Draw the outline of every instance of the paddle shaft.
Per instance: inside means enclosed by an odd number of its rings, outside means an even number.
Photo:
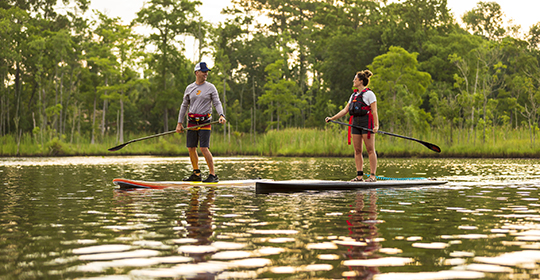
[[[109,149],[107,150],[111,151],[116,151],[122,148],[131,143],[149,139],[167,135],[171,134],[176,133],[176,130],[171,130],[173,131],[169,131],[153,135],[140,138],[131,140],[125,143],[119,145]],[[185,130],[191,130],[202,127],[210,125],[219,123],[219,121],[213,121],[208,123],[190,127],[186,128],[183,129]]]
[[[409,137],[395,134],[378,130],[377,133],[401,138],[418,142],[426,147],[431,150],[439,153],[442,151],[441,150],[438,146],[424,141]],[[375,133],[372,129],[362,127],[346,123],[330,120],[330,122],[331,122],[352,127],[368,131]]]

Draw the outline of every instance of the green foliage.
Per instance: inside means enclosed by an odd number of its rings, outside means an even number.
[[[282,79],[283,73],[282,69],[284,66],[284,60],[279,60],[274,63],[267,66],[264,71],[268,73],[267,82],[264,86],[266,90],[264,94],[259,99],[259,103],[267,106],[268,109],[263,112],[266,114],[271,115],[270,123],[271,121],[273,128],[273,123],[277,124],[277,129],[288,121],[292,116],[297,115],[300,111],[303,102],[294,94],[298,91],[296,83]],[[274,113],[277,120],[274,123]]]
[[[382,112],[389,112],[390,114],[384,118],[389,123],[390,131],[394,131],[399,127],[403,127],[407,130],[414,129],[426,130],[428,124],[429,116],[420,107],[427,88],[432,82],[431,77],[429,73],[423,72],[417,70],[418,63],[416,57],[416,53],[411,54],[402,48],[398,47],[391,47],[388,53],[377,57],[373,60],[373,64],[369,66],[376,75],[374,75],[370,85],[378,97],[377,101],[378,109]]]
[[[69,155],[71,154],[71,150],[69,146],[65,142],[60,140],[58,137],[55,137],[49,141],[45,144],[46,154],[46,155],[53,156],[64,156]]]
[[[472,30],[475,34],[483,36],[491,40],[502,38],[507,31],[504,27],[503,16],[503,12],[500,5],[496,2],[478,2],[476,8],[466,13],[465,14],[462,19],[469,29]]]
[[[442,153],[438,154],[413,141],[398,138],[384,135],[375,135],[378,157],[491,157],[496,158],[515,157],[540,158],[540,151],[537,144],[530,142],[528,129],[499,129],[490,129],[488,136],[489,145],[482,144],[482,134],[473,134],[467,129],[453,129],[454,143],[449,143],[445,140],[446,136],[444,131],[436,132],[431,130],[421,133],[401,134],[441,146]],[[347,144],[347,129],[341,126],[333,125],[328,125],[323,129],[311,129],[291,128],[269,131],[268,133],[255,135],[238,133],[224,136],[218,133],[212,135],[210,149],[215,156],[245,155],[276,156],[353,156],[353,147]],[[106,150],[119,144],[111,137],[105,138],[102,144],[91,144],[84,139],[77,143],[69,143],[64,139],[54,137],[47,141],[43,147],[35,141],[33,136],[29,134],[24,134],[21,140],[20,149],[20,156],[64,156],[117,155],[152,155],[189,156],[185,144],[185,136],[178,134],[171,136],[156,138],[130,144],[118,151],[112,153]],[[7,135],[0,138],[0,156],[15,156],[17,148],[17,141],[14,137]],[[149,135],[143,134],[130,134],[128,138],[133,139]],[[538,136],[540,130],[536,129],[531,132]]]
[[[293,134],[310,134],[303,128],[326,128],[324,118],[335,113],[345,105],[351,93],[353,74],[368,68],[374,72],[370,86],[377,96],[381,129],[399,133],[424,135],[433,132],[442,141],[453,145],[461,141],[493,145],[496,132],[502,129],[525,130],[528,143],[535,143],[540,117],[540,27],[536,24],[529,30],[525,39],[514,37],[518,29],[506,22],[500,7],[496,2],[481,2],[464,16],[465,29],[457,25],[444,0],[371,1],[236,0],[224,11],[230,18],[214,26],[200,17],[201,1],[183,0],[151,0],[137,14],[137,18],[128,26],[95,10],[90,20],[70,11],[60,14],[55,11],[54,1],[21,1],[7,0],[0,3],[0,105],[0,137],[12,136],[13,143],[1,148],[5,154],[63,154],[81,150],[80,144],[89,145],[87,153],[101,153],[95,146],[113,144],[131,135],[159,133],[174,128],[184,88],[194,80],[193,65],[205,55],[211,56],[209,81],[217,86],[230,126],[216,126],[216,134],[232,135],[230,141],[250,153],[263,153],[266,148],[275,153],[302,154],[305,148],[296,143],[310,140],[302,136],[287,143],[295,147],[290,150],[277,142],[285,140],[273,134],[277,130]],[[194,61],[186,57],[184,46],[185,36],[194,37],[197,47]],[[175,143],[151,142],[168,153],[176,153]],[[135,25],[143,25],[153,30],[145,36],[135,33]],[[242,153],[224,143],[216,142],[221,152]],[[87,9],[89,0],[61,1],[74,3],[83,11]],[[136,153],[156,153],[143,145]],[[326,148],[318,146],[326,154],[332,153]],[[404,149],[395,153],[408,154]]]

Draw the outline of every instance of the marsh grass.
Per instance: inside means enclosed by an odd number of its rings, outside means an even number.
[[[376,135],[376,147],[379,157],[454,157],[525,158],[540,157],[540,145],[533,144],[528,129],[502,130],[486,132],[486,141],[482,139],[483,134],[479,131],[472,133],[468,131],[455,131],[451,137],[435,132],[408,135],[398,132],[394,133],[414,138],[437,145],[442,148],[442,153],[438,154],[416,142],[386,135]],[[211,144],[212,153],[219,156],[242,155],[275,156],[312,156],[335,157],[349,157],[353,155],[353,147],[347,144],[347,130],[338,126],[330,126],[325,129],[311,129],[291,128],[278,131],[274,129],[264,134],[254,135],[238,133],[233,133],[224,136],[222,132],[217,131],[212,135]],[[132,143],[115,152],[109,152],[108,149],[119,144],[114,136],[107,137],[92,145],[89,140],[83,137],[77,136],[69,141],[64,137],[50,137],[46,139],[40,138],[30,134],[24,134],[21,138],[18,155],[17,151],[17,138],[11,135],[0,137],[0,156],[96,156],[141,155],[184,156],[188,154],[185,145],[185,134],[168,135]],[[125,141],[151,135],[140,133],[134,134],[126,132]]]

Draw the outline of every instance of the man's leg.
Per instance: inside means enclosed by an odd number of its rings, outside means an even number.
[[[200,149],[205,159],[209,169],[209,174],[215,175],[214,164],[213,160],[213,156],[210,151],[208,147],[201,147]]]
[[[198,160],[199,162],[198,154],[196,150],[198,148],[194,147],[188,147],[189,154],[190,160],[194,171],[195,170],[199,170],[199,169]]]
[[[200,148],[203,155],[205,159],[209,169],[209,177],[202,182],[218,182],[219,180],[215,172],[213,159],[213,155],[211,153],[209,149],[211,130],[201,130],[199,135],[200,137]]]
[[[187,178],[183,180],[187,181],[200,181],[202,180],[201,173],[198,162],[199,162],[199,160],[197,152],[197,148],[198,140],[199,136],[197,131],[193,131],[189,130],[188,132],[187,130],[186,140],[187,144],[186,145],[188,149],[190,159],[193,169],[193,173]]]

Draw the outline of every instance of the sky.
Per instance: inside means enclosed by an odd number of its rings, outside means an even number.
[[[482,0],[486,2],[496,2],[500,5],[508,20],[512,19],[514,24],[522,25],[522,32],[526,33],[532,25],[540,22],[540,16],[537,11],[540,10],[540,0]],[[126,24],[136,17],[136,14],[147,0],[91,0],[90,9],[96,9],[104,13],[110,17],[120,17]],[[198,8],[204,19],[212,23],[217,23],[225,20],[226,16],[220,14],[221,10],[226,7],[231,5],[229,0],[200,0],[203,4]],[[464,13],[473,9],[480,0],[447,0],[448,6],[454,16],[459,22],[461,17]],[[186,39],[186,58],[193,60],[198,56],[194,50],[194,42]]]

